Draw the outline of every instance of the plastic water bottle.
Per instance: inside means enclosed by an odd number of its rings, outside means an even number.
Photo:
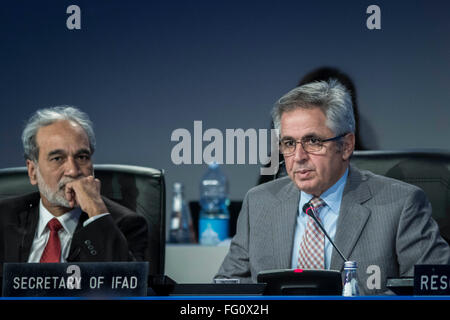
[[[173,202],[171,218],[170,224],[169,239],[169,243],[196,243],[196,238],[193,226],[191,214],[189,209],[184,198],[184,189],[182,183],[176,182],[173,186]]]
[[[226,177],[222,172],[217,163],[210,163],[207,171],[203,176],[200,183],[200,203],[201,209],[199,219],[199,242],[203,245],[216,245],[229,237],[229,214],[228,207],[229,203],[228,194],[228,182]]]
[[[358,296],[359,294],[358,286],[357,273],[357,263],[354,261],[346,261],[344,264],[344,269],[345,277],[344,282],[343,291],[342,295],[348,297],[354,296]]]

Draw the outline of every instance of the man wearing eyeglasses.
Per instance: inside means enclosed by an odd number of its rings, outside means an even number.
[[[450,248],[440,235],[437,224],[431,217],[431,206],[423,191],[415,186],[360,170],[349,164],[355,143],[355,123],[350,95],[342,85],[335,80],[310,83],[296,88],[286,94],[275,104],[272,114],[275,126],[280,132],[280,151],[284,156],[288,176],[253,188],[246,194],[238,221],[236,234],[216,278],[236,278],[244,282],[255,282],[259,271],[277,269],[326,269],[343,271],[344,260],[327,239],[317,223],[305,211],[310,208],[343,255],[358,264],[359,290],[361,294],[379,294],[386,291],[386,279],[390,277],[413,276],[414,264],[447,264],[450,260]],[[367,280],[374,265],[380,272],[380,284],[368,285]]]

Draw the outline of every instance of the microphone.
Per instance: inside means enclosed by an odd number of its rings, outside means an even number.
[[[327,238],[338,253],[344,261],[345,262],[349,261],[348,260],[337,247],[334,242],[328,234],[327,232],[316,216],[316,213],[312,205],[309,202],[304,205],[302,209],[304,213],[311,217],[316,223],[324,233]],[[314,213],[309,212],[310,208],[313,212]]]

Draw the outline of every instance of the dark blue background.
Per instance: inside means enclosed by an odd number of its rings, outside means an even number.
[[[0,5],[0,111],[0,167],[24,166],[20,136],[25,120],[38,108],[63,104],[76,105],[89,114],[94,122],[98,141],[95,163],[124,163],[166,169],[169,200],[172,182],[185,182],[188,200],[198,198],[198,182],[207,165],[173,165],[169,156],[175,143],[170,141],[171,133],[178,128],[186,128],[192,132],[194,120],[203,120],[203,129],[250,128],[268,128],[270,124],[269,110],[278,98],[296,85],[304,74],[319,66],[328,65],[337,67],[348,73],[356,82],[360,111],[362,140],[368,148],[379,149],[434,148],[449,149],[450,53],[450,1],[244,1],[231,0],[155,1],[121,0],[73,1],[2,1]],[[227,165],[223,168],[230,180],[231,198],[240,200],[249,188],[256,184],[259,172],[259,165]],[[66,29],[66,8],[72,4],[80,5],[82,30],[74,31]],[[375,3],[381,7],[381,30],[366,29],[366,7]]]

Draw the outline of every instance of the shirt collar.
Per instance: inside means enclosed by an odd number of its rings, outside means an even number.
[[[345,185],[347,180],[349,169],[347,168],[345,172],[341,178],[331,187],[324,192],[320,197],[327,205],[331,211],[335,214],[339,215],[340,206]],[[306,192],[301,191],[300,201],[299,206],[299,210],[301,214],[304,214],[303,209],[302,211],[303,206],[313,198],[313,195],[305,193]]]
[[[72,235],[74,232],[78,223],[81,212],[81,208],[78,207],[64,214],[59,217],[56,217],[61,224],[63,227],[63,229]],[[48,222],[53,218],[55,218],[55,216],[48,211],[43,204],[41,198],[39,208],[39,219],[37,231],[38,236],[41,236],[46,229]]]

